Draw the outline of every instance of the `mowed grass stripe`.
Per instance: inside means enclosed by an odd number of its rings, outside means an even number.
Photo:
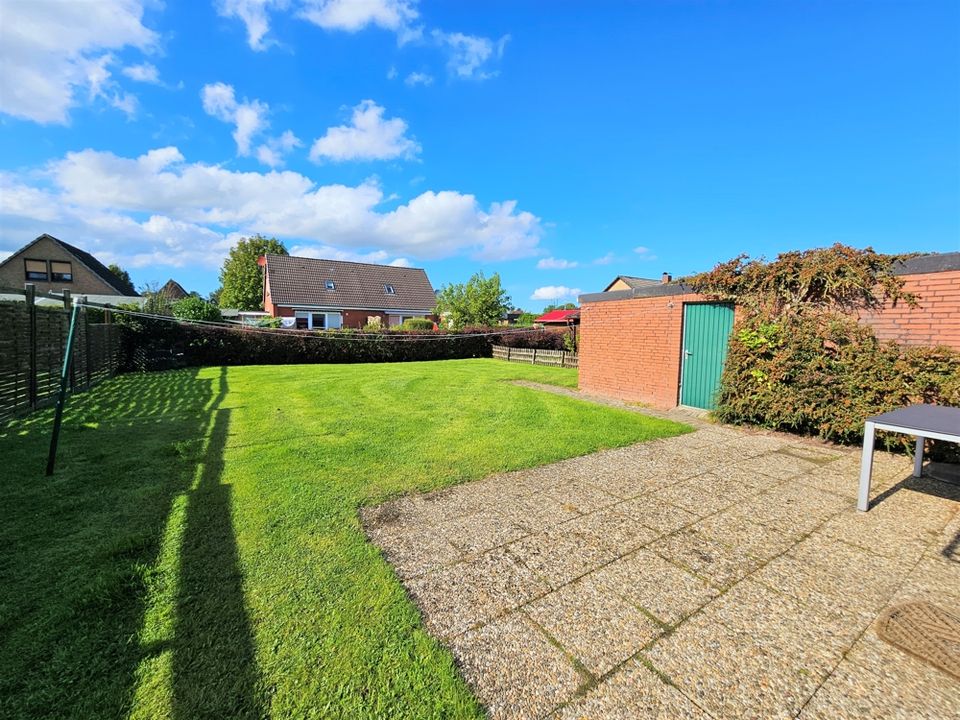
[[[616,446],[684,431],[683,426],[512,385],[515,378],[575,387],[576,371],[482,360],[406,364],[211,368],[118,378],[70,401],[56,478],[41,476],[50,413],[38,414],[0,432],[4,468],[1,488],[9,518],[0,529],[0,696],[11,716],[52,717],[480,717],[483,712],[459,677],[448,653],[423,631],[416,612],[389,567],[361,532],[356,509],[409,492],[423,491]]]

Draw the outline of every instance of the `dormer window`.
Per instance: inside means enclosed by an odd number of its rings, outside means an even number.
[[[335,287],[335,282],[332,280],[326,280],[325,283],[325,288],[328,290],[335,290],[336,286]]]
[[[395,295],[396,293],[394,286],[389,284],[385,284],[384,289],[386,294]]]

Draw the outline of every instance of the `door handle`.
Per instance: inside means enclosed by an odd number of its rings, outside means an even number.
[[[693,353],[690,351],[685,349],[683,352],[684,352],[684,356],[687,357],[691,356]]]

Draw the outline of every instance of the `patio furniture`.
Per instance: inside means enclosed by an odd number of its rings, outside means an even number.
[[[960,408],[922,404],[910,406],[867,418],[865,425],[857,510],[867,511],[869,507],[869,495],[870,491],[875,431],[882,430],[915,436],[917,440],[913,475],[918,478],[921,474],[923,461],[924,440],[928,438],[960,443]]]

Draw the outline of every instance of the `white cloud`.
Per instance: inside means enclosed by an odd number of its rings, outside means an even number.
[[[531,300],[558,300],[566,298],[574,298],[580,295],[582,291],[578,288],[571,288],[564,286],[545,286],[536,289],[531,296]]]
[[[284,165],[284,156],[294,149],[302,146],[302,142],[294,135],[292,131],[287,130],[280,137],[274,138],[269,138],[265,144],[260,145],[257,149],[256,156],[260,162],[273,168]]]
[[[489,61],[502,59],[506,43],[510,40],[510,35],[505,35],[495,42],[489,38],[473,36],[458,32],[449,33],[435,29],[432,34],[435,40],[448,51],[449,55],[447,67],[450,74],[459,78],[483,80],[496,76],[499,71],[487,71],[483,69]]]
[[[398,76],[398,72],[396,66],[391,66],[388,71],[386,76],[388,80],[393,80]]]
[[[108,67],[116,61],[110,51],[131,47],[147,52],[154,50],[158,40],[157,34],[142,24],[143,4],[140,0],[101,0],[97,2],[55,2],[48,0],[4,2],[0,27],[0,65],[3,69],[3,91],[0,95],[0,113],[41,123],[68,124],[70,109],[79,104],[78,91],[87,90],[87,102],[100,98],[126,112],[136,106],[119,91]]]
[[[417,0],[303,0],[303,6],[299,13],[300,17],[326,30],[337,30],[349,32],[357,32],[369,26],[374,26],[395,32],[401,44],[417,38],[421,33],[420,28],[413,25],[419,14],[416,8]]]
[[[616,259],[616,258],[613,252],[609,252],[601,257],[597,258],[593,260],[593,264],[598,265],[609,265],[613,263]]]
[[[537,267],[539,269],[566,269],[578,267],[579,263],[575,261],[570,261],[563,259],[549,257],[538,260]]]
[[[407,125],[401,118],[383,119],[384,109],[371,100],[365,100],[354,107],[350,125],[329,128],[324,136],[315,141],[310,152],[310,159],[315,162],[330,160],[337,162],[352,160],[381,160],[399,158],[414,159],[421,150],[420,145],[413,139],[406,137]]]
[[[257,100],[249,101],[245,99],[242,103],[236,100],[234,88],[230,85],[220,82],[204,86],[201,93],[203,108],[206,113],[224,122],[233,124],[235,128],[233,136],[237,146],[237,153],[242,156],[250,155],[252,138],[268,126],[266,118],[270,106]]]
[[[433,84],[434,80],[433,76],[427,73],[419,72],[412,72],[406,77],[404,81],[406,85],[412,87],[418,85],[428,86]]]
[[[649,248],[643,246],[639,246],[634,248],[633,252],[640,256],[640,259],[646,261],[652,261],[657,259],[657,256],[651,252]]]
[[[403,257],[399,257],[388,263],[390,266],[397,267],[401,267],[408,268],[413,267],[412,262],[408,259]]]
[[[254,50],[259,51],[266,49],[269,45],[264,39],[269,31],[269,11],[273,9],[282,10],[288,7],[288,0],[219,0],[217,7],[218,13],[223,17],[240,19],[246,25],[249,46]]]
[[[289,171],[239,172],[201,163],[188,163],[176,147],[162,147],[132,158],[91,150],[70,153],[47,166],[44,174],[0,175],[0,214],[5,231],[0,250],[13,250],[42,232],[63,233],[64,239],[104,242],[109,253],[139,262],[199,262],[215,267],[234,233],[265,232],[303,245],[319,244],[354,253],[383,252],[382,259],[427,259],[464,255],[491,261],[536,256],[543,228],[538,217],[518,209],[514,201],[493,203],[484,209],[474,196],[454,191],[426,192],[390,210],[383,209],[385,192],[372,180],[356,186],[318,185],[301,174]]]
[[[278,167],[284,165],[284,156],[295,148],[302,146],[301,142],[289,129],[278,137],[269,137],[252,152],[253,140],[261,135],[269,126],[268,115],[270,106],[256,99],[237,102],[233,86],[220,82],[205,85],[202,90],[201,95],[204,110],[208,115],[235,126],[233,136],[237,146],[237,155],[249,157],[252,153],[262,163],[271,167]]]
[[[121,69],[123,74],[134,81],[157,85],[161,84],[159,76],[159,72],[155,65],[148,62],[130,66]]]

